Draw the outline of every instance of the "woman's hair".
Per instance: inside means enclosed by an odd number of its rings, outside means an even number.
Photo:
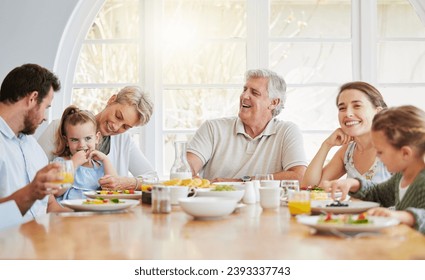
[[[338,105],[338,101],[340,96],[343,91],[350,89],[354,90],[358,90],[364,93],[368,98],[375,108],[381,107],[382,109],[387,108],[387,104],[384,102],[383,97],[379,91],[373,86],[365,82],[359,81],[354,81],[356,82],[351,82],[343,84],[340,88],[339,92],[336,99],[337,107]]]
[[[153,112],[153,103],[147,93],[143,91],[140,87],[134,86],[127,86],[119,91],[114,102],[119,103],[125,105],[135,106],[136,109],[139,115],[139,125],[143,125],[149,122]]]
[[[92,123],[97,133],[97,123],[94,115],[90,111],[84,110],[80,110],[76,105],[71,105],[65,109],[62,115],[61,119],[60,124],[56,132],[55,138],[55,142],[56,148],[53,154],[57,156],[64,157],[71,156],[69,148],[67,144],[66,133],[66,128],[69,124],[74,126],[78,124]]]
[[[267,91],[268,89],[269,98],[274,99],[279,98],[280,100],[279,104],[272,112],[273,117],[279,115],[281,111],[284,107],[286,100],[286,84],[285,80],[276,73],[267,69],[256,69],[252,70],[248,70],[245,74],[245,81],[249,80],[251,78],[256,78],[260,77],[264,78],[268,78],[268,84]]]
[[[402,148],[404,146],[411,146],[417,148],[419,155],[423,155],[425,152],[425,112],[414,106],[408,105],[406,106],[394,107],[380,111],[379,113],[374,116],[372,127],[372,131],[382,131],[385,135],[390,145],[398,149]]]

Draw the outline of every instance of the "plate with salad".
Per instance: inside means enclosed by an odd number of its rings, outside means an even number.
[[[375,232],[388,227],[395,226],[399,224],[398,220],[394,218],[377,216],[370,216],[365,213],[355,214],[350,214],[336,215],[329,213],[325,215],[315,216],[306,216],[302,215],[295,217],[297,218],[297,222],[306,225],[315,229],[321,232],[331,232],[336,231],[346,233],[371,232]]]
[[[81,199],[67,200],[61,201],[61,204],[74,210],[79,211],[110,211],[121,210],[133,207],[139,204],[139,200],[123,199],[114,198],[110,199],[106,199],[98,197],[94,199],[87,198],[89,199]]]
[[[141,199],[142,193],[141,191],[127,190],[98,190],[94,191],[89,191],[83,192],[84,195],[89,198],[96,198],[98,197],[106,199]]]

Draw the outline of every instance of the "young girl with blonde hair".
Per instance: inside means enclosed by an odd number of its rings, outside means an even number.
[[[57,195],[59,200],[85,198],[83,191],[88,190],[96,190],[100,187],[99,183],[99,179],[106,175],[116,175],[116,172],[111,162],[105,154],[97,150],[96,147],[99,143],[100,138],[100,134],[97,130],[97,125],[95,117],[91,112],[84,110],[80,110],[77,106],[71,105],[64,110],[59,127],[56,133],[56,147],[54,154],[59,157],[54,160],[72,160],[75,170],[74,179],[74,183],[72,187],[68,189],[64,189]]]
[[[400,222],[415,228],[425,234],[425,116],[425,112],[415,106],[401,106],[385,110],[377,114],[374,118],[372,128],[372,139],[378,156],[394,175],[388,180],[379,184],[374,184],[362,178],[328,181],[323,182],[323,187],[330,192],[342,191],[342,200],[348,193],[353,197],[369,201],[379,202],[382,207],[376,208],[367,211],[371,215],[393,217],[397,218]],[[389,207],[395,205],[395,211],[383,207]]]

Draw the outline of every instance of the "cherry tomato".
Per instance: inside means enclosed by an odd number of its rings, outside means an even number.
[[[328,221],[332,220],[332,214],[331,213],[327,213],[326,215],[326,219],[325,217],[324,221]]]

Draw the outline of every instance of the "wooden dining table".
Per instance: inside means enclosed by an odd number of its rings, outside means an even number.
[[[232,214],[216,220],[197,220],[187,214],[178,206],[173,206],[170,214],[153,214],[150,205],[141,204],[121,212],[83,212],[51,213],[24,224],[0,231],[0,259],[85,260],[97,259],[102,260],[110,259],[129,260],[183,260],[187,259],[200,260],[261,260],[291,259],[296,260],[386,260],[425,259],[425,236],[406,225],[399,225],[387,228],[374,235],[359,237],[348,237],[319,233],[308,227],[298,223],[289,213],[287,208],[282,206],[277,210],[263,210],[258,204],[242,205]]]

